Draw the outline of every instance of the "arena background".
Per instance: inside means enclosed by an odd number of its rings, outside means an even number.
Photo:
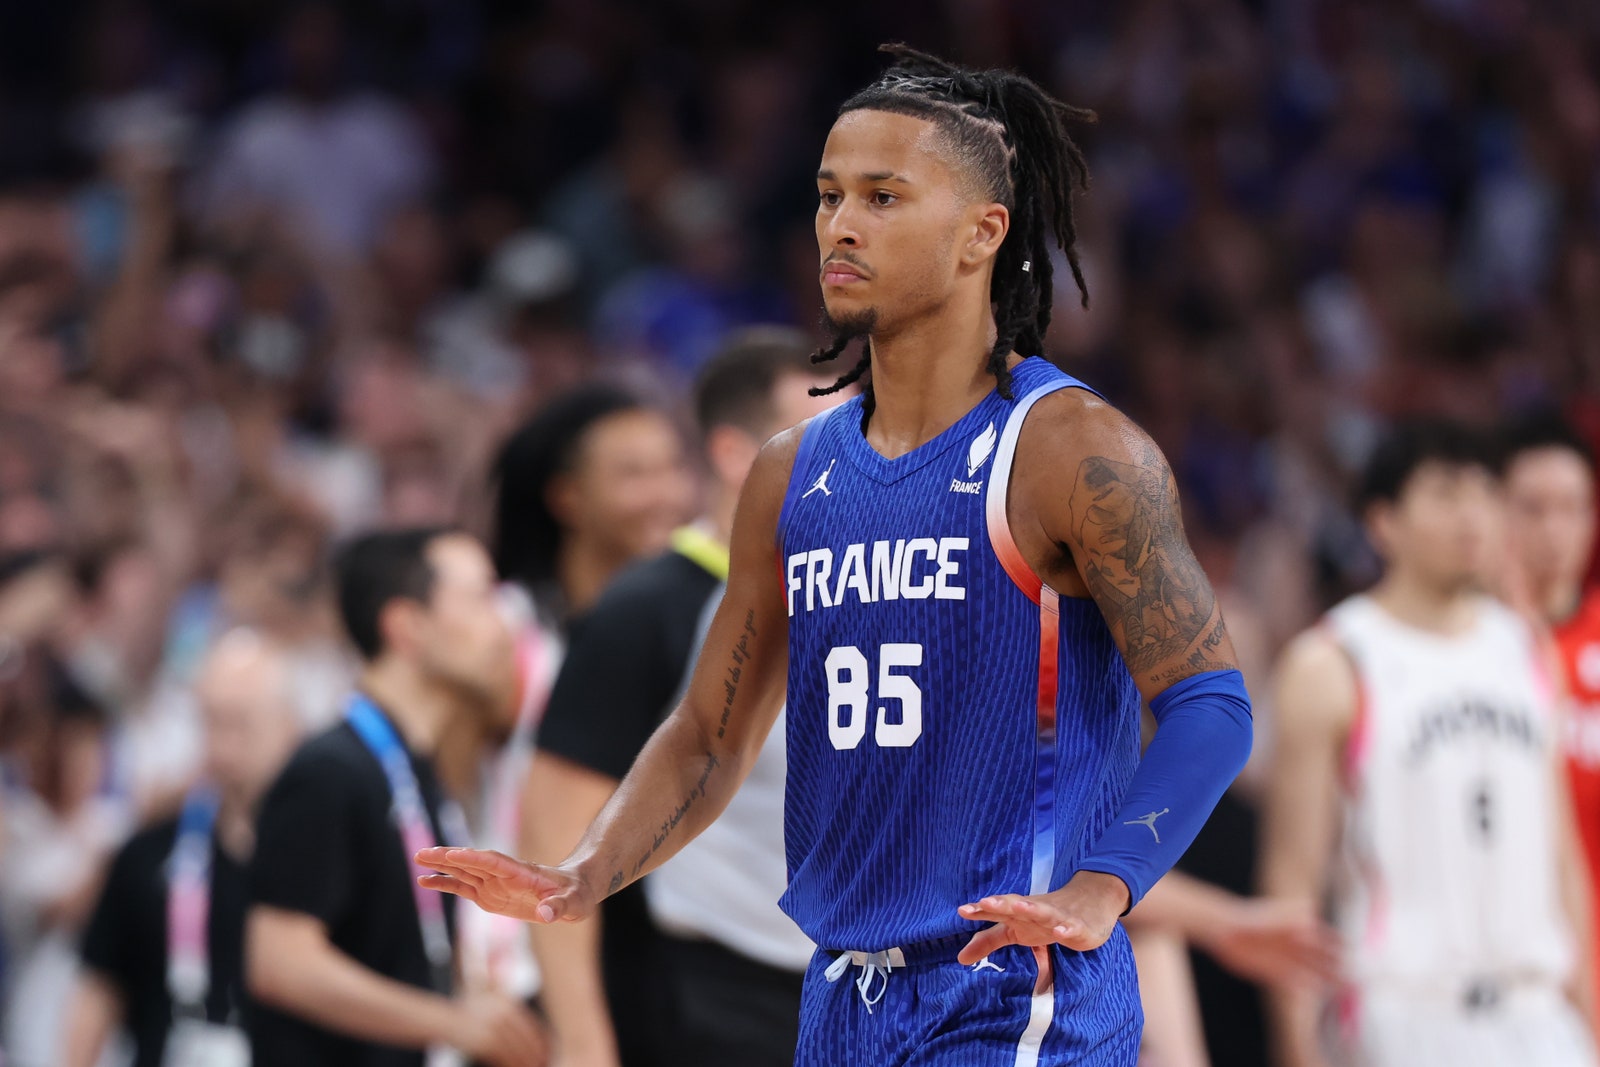
[[[335,7],[250,0],[0,4],[0,584],[0,741],[8,768],[0,899],[8,961],[27,957],[54,921],[36,883],[69,877],[87,885],[120,833],[193,768],[183,691],[222,611],[295,644],[305,707],[333,709],[348,668],[327,608],[320,564],[332,539],[379,524],[456,521],[483,528],[490,458],[509,430],[553,395],[586,379],[629,383],[681,412],[688,375],[739,324],[776,321],[817,328],[812,172],[835,107],[879,68],[878,42],[900,39],[972,64],[1015,66],[1101,119],[1080,131],[1094,179],[1078,210],[1091,310],[1063,291],[1046,355],[1105,392],[1154,435],[1179,473],[1191,537],[1220,594],[1258,701],[1258,762],[1270,757],[1272,712],[1260,681],[1281,644],[1336,597],[1372,579],[1375,561],[1346,505],[1351,474],[1386,423],[1423,411],[1487,423],[1519,410],[1555,406],[1600,436],[1600,4],[1517,0],[1180,0],[882,3],[374,0]],[[1248,886],[1253,767],[1217,819],[1225,841],[1198,860],[1218,879]],[[1250,1015],[1213,1032],[1216,1063],[1251,1063]],[[71,581],[45,588],[11,582],[41,556],[63,561]],[[86,738],[48,726],[84,699],[106,712]]]

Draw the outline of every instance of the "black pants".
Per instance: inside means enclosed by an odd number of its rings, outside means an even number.
[[[761,964],[710,941],[695,941],[664,936],[666,956],[673,979],[681,1053],[677,1062],[695,1067],[792,1067],[798,1035],[799,1006],[804,974]]]

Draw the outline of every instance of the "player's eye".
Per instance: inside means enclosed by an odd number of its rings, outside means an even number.
[[[872,195],[871,199],[873,204],[880,207],[886,207],[899,199],[896,195],[885,190],[877,190]]]
[[[819,193],[819,199],[822,205],[829,207],[837,207],[842,200],[841,194],[834,190],[827,190]]]

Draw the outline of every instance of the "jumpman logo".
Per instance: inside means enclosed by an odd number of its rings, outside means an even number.
[[[1170,812],[1170,808],[1164,808],[1160,811],[1149,813],[1135,820],[1127,821],[1123,825],[1144,825],[1151,831],[1158,845],[1161,840],[1155,826],[1156,819]]]
[[[1005,973],[1005,969],[995,964],[986,956],[978,961],[971,969],[974,973],[985,969],[990,969],[1000,973]]]
[[[810,489],[802,495],[802,500],[820,490],[825,496],[832,496],[831,490],[827,487],[827,480],[836,463],[836,459],[830,461],[829,467],[821,474]]]

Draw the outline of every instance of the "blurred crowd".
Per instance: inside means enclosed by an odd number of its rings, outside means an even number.
[[[807,3],[353,0],[345,5],[182,0],[0,6],[0,927],[12,1057],[29,1041],[20,982],[60,991],[108,858],[136,825],[174,810],[203,758],[195,678],[219,637],[240,626],[269,637],[288,659],[286,699],[307,730],[336,720],[354,669],[330,603],[326,561],[334,540],[370,528],[453,522],[485,535],[504,571],[513,546],[495,545],[492,497],[516,427],[586,382],[621,386],[683,422],[686,383],[731,331],[754,322],[814,327],[818,305],[810,175],[836,104],[877,68],[876,43],[899,38],[973,64],[1017,66],[1100,120],[1079,132],[1095,180],[1078,213],[1091,309],[1063,290],[1046,355],[1107,394],[1152,433],[1178,471],[1195,549],[1216,583],[1252,683],[1288,638],[1340,594],[1372,579],[1376,561],[1346,503],[1350,478],[1387,422],[1423,411],[1481,421],[1555,403],[1600,440],[1600,5],[1509,0],[986,0],[858,5],[845,16]],[[563,527],[592,532],[595,567],[522,574],[552,632],[591,602],[613,564],[659,550],[696,505],[671,432],[641,440],[563,506]]]

